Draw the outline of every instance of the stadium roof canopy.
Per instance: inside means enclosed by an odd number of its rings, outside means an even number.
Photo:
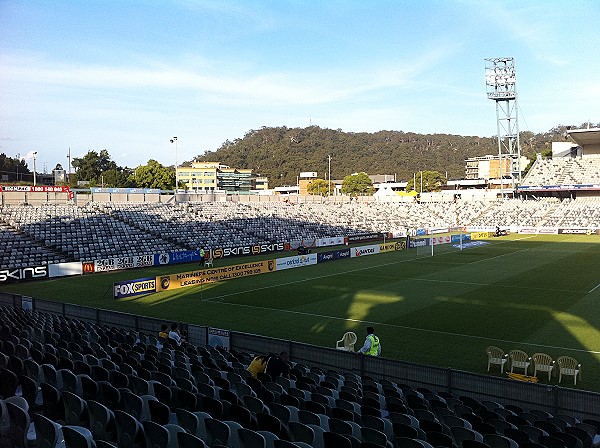
[[[600,145],[600,128],[591,128],[589,129],[576,129],[567,131],[568,135],[578,144],[581,146],[590,145]]]

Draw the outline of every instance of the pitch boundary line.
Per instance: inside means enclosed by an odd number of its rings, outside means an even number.
[[[596,354],[600,354],[600,351],[587,350],[527,342],[516,341],[473,335],[420,328],[401,325],[332,316],[318,314],[292,310],[286,310],[253,305],[225,302],[223,300],[228,297],[240,295],[240,291],[211,298],[203,299],[203,301],[216,304],[233,306],[290,314],[302,315],[312,317],[316,317],[348,322],[363,323],[371,323],[377,325],[414,331],[418,331],[436,334],[481,340],[485,340],[505,343],[510,344],[522,344],[531,346],[585,353]],[[349,270],[342,273],[336,273],[301,279],[294,281],[267,286],[244,291],[243,293],[252,292],[284,286],[322,278],[326,278],[349,273],[358,272],[370,269],[419,260],[430,257],[428,255],[420,257],[386,263],[378,265]],[[466,264],[473,264],[513,254],[530,250],[529,248],[488,258],[484,260],[479,260]],[[536,236],[529,236],[518,239],[520,240],[533,238]],[[591,292],[600,287],[599,284],[589,292]],[[568,290],[556,290],[568,292]],[[585,292],[575,290],[573,292]]]
[[[225,302],[219,301],[211,301],[211,303],[270,311],[271,312],[276,312],[314,317],[358,323],[365,323],[402,329],[413,331],[418,331],[448,336],[452,336],[472,339],[485,340],[500,342],[511,344],[521,344],[539,347],[595,354],[600,354],[600,351],[596,351],[572,348],[533,343],[507,340],[481,336],[427,329],[387,323],[348,318],[318,314],[292,310],[285,310],[260,306]]]
[[[593,292],[600,287],[600,283],[595,286],[595,287],[588,291],[588,295],[589,294]]]

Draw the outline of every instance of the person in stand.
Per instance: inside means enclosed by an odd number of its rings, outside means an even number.
[[[357,354],[362,354],[370,356],[380,356],[381,352],[381,345],[378,337],[374,333],[374,328],[369,326],[367,329],[367,336],[364,345],[358,350]]]
[[[199,265],[202,267],[204,267],[205,263],[205,251],[202,247],[199,252],[200,257],[200,261]]]
[[[279,355],[270,355],[266,368],[265,373],[269,374],[274,380],[278,376],[282,376],[286,378],[290,378],[290,367],[288,354],[286,351],[282,351]]]
[[[177,323],[173,323],[172,322],[171,329],[168,334],[168,338],[174,346],[175,346],[179,347],[185,344],[185,340],[182,336],[179,330],[178,325]]]
[[[158,334],[158,339],[161,344],[169,343],[168,340],[169,336],[168,325],[166,324],[162,324],[160,330]]]
[[[269,356],[263,355],[256,355],[250,363],[246,370],[250,372],[253,378],[257,377],[258,373],[264,373],[266,369],[267,364],[269,360]]]

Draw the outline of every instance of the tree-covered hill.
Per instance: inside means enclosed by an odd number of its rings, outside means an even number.
[[[270,187],[296,184],[298,174],[303,171],[317,171],[320,178],[325,178],[328,168],[328,156],[331,155],[331,175],[333,179],[342,179],[351,173],[364,171],[370,174],[396,174],[398,180],[408,180],[419,170],[436,170],[448,175],[448,179],[465,178],[465,158],[498,153],[497,140],[493,137],[466,136],[442,134],[420,134],[398,131],[381,131],[374,133],[354,133],[311,126],[304,128],[290,128],[283,126],[249,130],[243,138],[225,142],[219,149],[197,157],[196,161],[217,161],[235,168],[251,168],[260,174],[268,177]],[[549,150],[551,141],[564,141],[565,126],[558,126],[545,133],[535,134],[531,132],[521,132],[522,153],[531,158],[538,152]]]

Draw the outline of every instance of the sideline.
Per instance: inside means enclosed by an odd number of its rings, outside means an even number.
[[[450,332],[413,327],[401,325],[370,321],[358,319],[347,318],[290,310],[285,310],[260,306],[225,302],[219,301],[214,301],[213,303],[224,305],[247,308],[263,310],[276,313],[282,313],[329,319],[334,320],[357,323],[368,324],[373,324],[377,326],[382,326],[412,331],[421,332],[471,339],[484,340],[519,345],[517,344],[576,352],[596,354],[600,354],[600,351],[596,351],[548,345],[543,344],[494,338],[474,335],[469,335],[461,333]]]
[[[595,287],[588,291],[588,295],[589,294],[593,292],[598,288],[600,287],[600,283],[595,286]]]
[[[483,340],[511,344],[517,344],[583,353],[600,354],[600,351],[589,350],[541,344],[529,342],[517,341],[451,332],[393,324],[334,316],[291,310],[286,310],[255,305],[225,302],[224,300],[228,297],[291,285],[308,281],[359,272],[377,268],[431,258],[431,254],[408,259],[375,265],[324,275],[306,278],[293,281],[266,286],[204,299],[201,301],[229,306],[268,311],[274,313],[278,313],[328,319],[340,321],[375,325],[412,331],[429,333],[475,340]],[[489,286],[492,284],[485,284],[466,282],[458,282],[417,278],[406,278],[410,280],[447,283],[460,283],[484,286]],[[524,249],[464,264],[465,265],[478,263],[530,250],[531,249]],[[546,289],[539,288],[543,290],[569,292],[586,292],[581,290]],[[522,286],[507,286],[517,289],[530,289],[530,287]],[[533,238],[536,236],[529,236],[518,239],[520,240]],[[438,255],[450,254],[454,252],[447,252]],[[599,283],[592,291],[600,287]]]

